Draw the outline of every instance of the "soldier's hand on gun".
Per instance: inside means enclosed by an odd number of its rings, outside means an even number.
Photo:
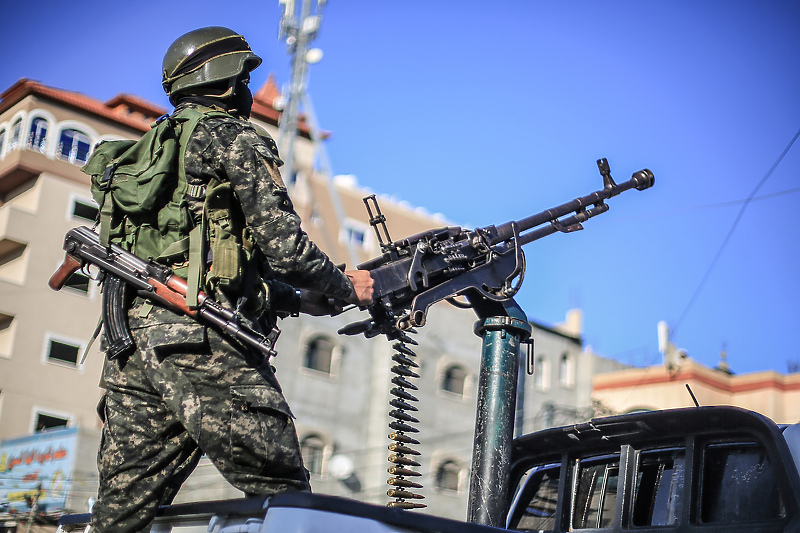
[[[351,270],[343,272],[350,278],[354,291],[347,300],[348,303],[354,304],[362,307],[370,305],[373,300],[373,286],[374,282],[370,272],[365,270]]]

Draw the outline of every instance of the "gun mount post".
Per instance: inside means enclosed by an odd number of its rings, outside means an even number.
[[[471,522],[503,528],[505,524],[504,510],[508,497],[508,483],[516,407],[520,347],[531,336],[532,328],[515,301],[511,299],[503,304],[510,316],[497,316],[481,319],[475,324],[475,333],[483,338],[476,421],[467,519]]]

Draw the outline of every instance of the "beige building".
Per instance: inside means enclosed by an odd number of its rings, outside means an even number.
[[[593,397],[620,414],[633,411],[689,407],[694,405],[693,394],[699,405],[728,405],[741,407],[761,413],[779,423],[795,423],[800,421],[800,374],[783,374],[773,371],[766,371],[737,375],[730,373],[724,358],[716,369],[708,367],[688,358],[683,358],[677,363],[630,369],[595,375],[593,383]]]
[[[83,274],[75,274],[59,294],[47,288],[47,280],[63,259],[62,240],[67,230],[78,225],[91,225],[97,210],[88,191],[88,177],[79,171],[95,144],[104,139],[137,139],[165,109],[130,95],[120,95],[107,102],[23,79],[0,94],[0,441],[64,426],[80,428],[82,434],[98,434],[101,424],[94,410],[101,393],[98,383],[104,358],[94,346],[82,357],[98,321],[100,296],[96,283]],[[383,338],[343,337],[336,334],[339,327],[367,317],[356,309],[334,318],[303,317],[283,321],[275,364],[280,382],[297,419],[298,432],[315,491],[347,496],[374,503],[386,503],[387,456],[392,345]],[[463,519],[466,515],[468,473],[471,460],[481,341],[473,332],[474,313],[441,304],[433,307],[427,325],[417,333],[418,391],[421,489],[429,513]],[[572,313],[563,327],[534,324],[536,376],[521,376],[517,418],[522,431],[538,430],[548,422],[574,421],[591,415],[590,383],[594,372],[611,369],[611,363],[582,349],[579,314]],[[295,152],[297,175],[284,176],[308,234],[338,263],[356,264],[381,254],[361,201],[366,192],[350,177],[329,178],[314,170],[313,126],[301,121]],[[391,236],[398,238],[448,224],[441,218],[387,197],[379,198]],[[222,481],[211,465],[204,460],[184,487],[177,501],[191,501],[242,496]],[[272,78],[256,94],[251,119],[276,136],[279,113],[272,104],[279,93]],[[94,474],[85,475],[73,485],[70,508],[82,512],[87,499],[93,495]],[[83,453],[84,461],[91,462],[93,453]],[[84,463],[80,472],[95,471]]]

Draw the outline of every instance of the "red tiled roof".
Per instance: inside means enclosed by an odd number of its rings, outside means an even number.
[[[278,89],[274,74],[270,73],[266,82],[253,96],[253,104],[251,110],[251,116],[268,123],[277,126],[281,112],[275,108],[275,101],[280,95],[280,90]]]
[[[54,101],[61,104],[132,129],[139,132],[147,132],[153,119],[163,114],[166,110],[136,97],[119,96],[108,102],[114,102],[118,105],[112,108],[107,104],[83,94],[47,86],[33,80],[23,78],[0,94],[0,113],[7,109],[29,95],[33,95]],[[137,113],[130,114],[125,107],[118,104],[123,101],[128,102],[137,107]],[[141,111],[147,111],[148,116]]]
[[[0,94],[0,114],[28,95],[33,95],[51,100],[61,104],[132,129],[142,133],[147,132],[154,120],[168,111],[160,106],[134,95],[122,93],[104,103],[96,99],[80,93],[47,86],[37,81],[25,78],[21,79]],[[253,99],[252,116],[256,118],[277,126],[281,112],[275,108],[275,101],[280,94],[274,74],[270,74],[266,82],[255,94]],[[310,133],[305,117],[301,114],[298,120],[298,129],[302,135],[308,138]],[[321,132],[322,139],[330,136],[329,132]]]
[[[270,73],[266,82],[253,96],[253,105],[251,111],[251,116],[258,119],[278,127],[281,111],[277,110],[275,106],[275,101],[281,94],[276,82],[274,73]],[[300,135],[306,138],[310,138],[310,127],[304,114],[300,113],[297,120],[297,128]],[[319,131],[320,139],[326,139],[330,137],[330,132],[324,131]]]
[[[135,95],[126,93],[121,93],[105,103],[106,106],[113,109],[121,107],[125,107],[130,111],[140,113],[148,116],[157,118],[165,113],[164,108]]]

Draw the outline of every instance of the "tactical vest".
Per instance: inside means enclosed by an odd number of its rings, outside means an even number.
[[[224,112],[211,109],[184,108],[172,116],[162,117],[139,141],[121,140],[100,142],[82,171],[91,176],[91,192],[99,207],[100,243],[114,243],[142,258],[155,260],[171,267],[176,274],[188,280],[187,304],[197,306],[197,290],[204,290],[212,294],[219,288],[233,294],[241,294],[244,271],[254,249],[247,234],[244,218],[229,183],[215,180],[203,185],[190,185],[185,175],[185,153],[188,142],[199,120],[204,117],[231,117]],[[201,220],[195,220],[189,207],[190,198],[204,202]],[[214,261],[210,268],[205,268],[209,256]]]

